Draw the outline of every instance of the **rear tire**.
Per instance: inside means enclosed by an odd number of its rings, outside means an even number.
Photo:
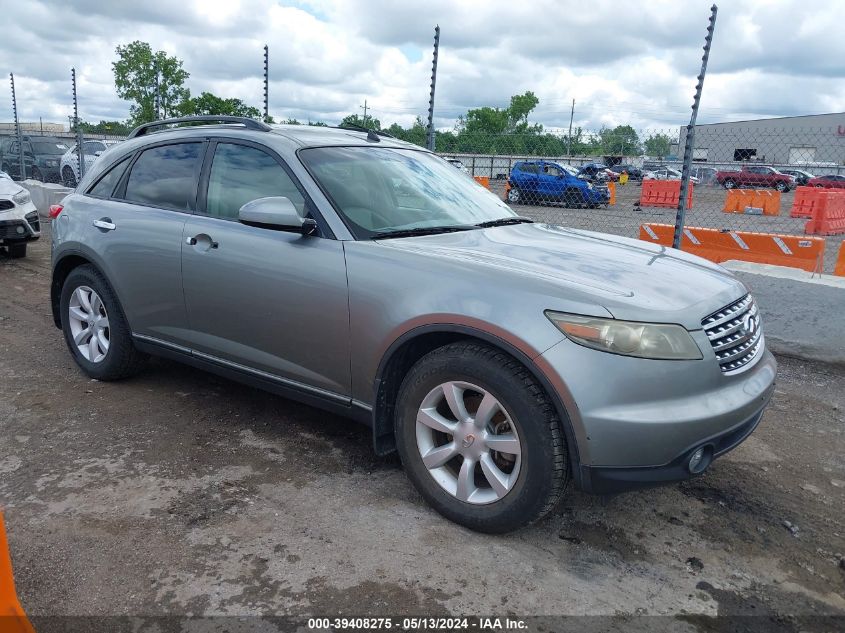
[[[38,167],[33,167],[31,171],[31,175],[32,179],[41,182],[45,182],[44,178],[42,173]]]
[[[27,244],[25,243],[8,244],[7,246],[9,257],[12,259],[18,259],[26,257],[27,248]]]
[[[414,365],[404,379],[398,395],[394,425],[397,448],[409,479],[432,507],[448,519],[474,530],[489,533],[505,533],[536,521],[552,510],[563,494],[568,480],[568,461],[560,420],[548,396],[525,367],[504,352],[480,343],[467,341],[450,344],[427,354]],[[447,422],[453,434],[434,429],[430,420]],[[433,458],[432,451],[449,450],[442,463]],[[465,413],[468,417],[453,414],[453,403]],[[488,397],[496,404],[493,408],[485,409]],[[453,401],[446,395],[454,384]],[[432,446],[431,437],[441,438]],[[478,435],[466,435],[467,429]]]
[[[83,265],[71,271],[63,284],[60,299],[60,309],[62,328],[66,342],[75,361],[87,376],[103,381],[112,381],[132,376],[140,370],[147,356],[134,347],[131,336],[131,332],[117,297],[107,280],[97,269],[90,265]],[[85,357],[79,346],[88,344],[82,342],[78,344],[74,339],[74,328],[79,341],[91,341],[97,334],[90,334],[96,325],[89,320],[86,328],[85,320],[73,315],[71,302],[78,290],[90,299],[95,296],[102,309],[85,309],[80,312],[93,314],[98,312],[105,320],[103,339],[106,344],[100,346],[99,352],[102,356],[93,360]],[[80,314],[79,308],[74,308],[76,314]]]

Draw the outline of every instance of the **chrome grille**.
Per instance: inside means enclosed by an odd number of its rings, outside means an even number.
[[[728,374],[738,372],[754,360],[764,347],[764,340],[758,308],[750,294],[744,297],[702,320],[702,326],[714,350],[722,372]]]

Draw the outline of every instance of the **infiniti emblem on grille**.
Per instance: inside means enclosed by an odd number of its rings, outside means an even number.
[[[742,321],[742,329],[747,336],[751,336],[755,334],[758,328],[759,324],[757,318],[753,315],[746,315]]]

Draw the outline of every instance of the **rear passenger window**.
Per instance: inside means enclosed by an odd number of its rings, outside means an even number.
[[[156,147],[143,151],[132,167],[128,179],[124,198],[128,201],[143,204],[180,210],[190,210],[195,196],[196,184],[195,176],[202,147],[202,143],[184,143]]]
[[[250,146],[227,143],[219,143],[216,148],[209,177],[207,197],[207,214],[213,217],[228,219],[237,219],[239,210],[246,203],[260,198],[282,196],[289,198],[296,208],[300,215],[304,216],[304,198],[292,180],[278,162],[266,152]]]
[[[92,196],[103,198],[110,198],[116,186],[123,174],[129,162],[129,158],[127,157],[108,170],[87,193]]]

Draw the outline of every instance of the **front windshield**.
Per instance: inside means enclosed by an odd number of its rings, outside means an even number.
[[[65,153],[68,148],[64,143],[58,142],[49,142],[40,141],[32,143],[33,151],[35,154],[50,155],[60,155]]]
[[[362,239],[395,231],[467,226],[514,216],[514,212],[493,194],[435,155],[419,150],[357,146],[302,149],[299,154],[302,161],[326,192],[356,238]]]

